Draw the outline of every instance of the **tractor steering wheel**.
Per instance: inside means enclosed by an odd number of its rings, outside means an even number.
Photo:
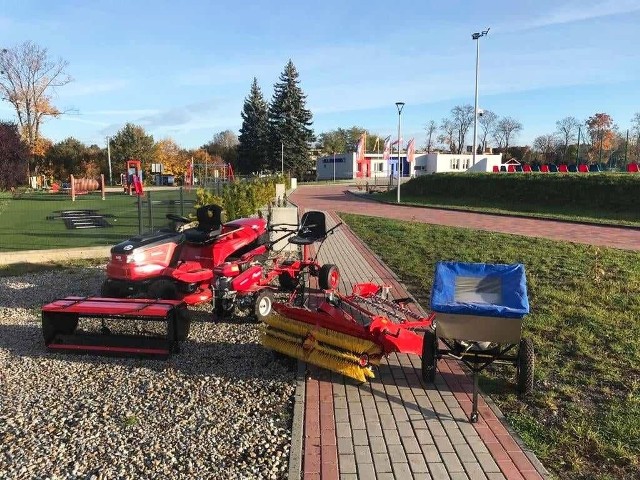
[[[182,223],[185,224],[190,223],[193,221],[188,218],[175,214],[171,213],[167,213],[166,216],[167,219],[176,222]]]

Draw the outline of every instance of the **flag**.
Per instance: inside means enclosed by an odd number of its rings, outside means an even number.
[[[406,152],[407,160],[409,164],[413,163],[415,159],[415,140],[412,138],[408,143]]]
[[[391,149],[391,136],[388,136],[384,141],[383,156],[383,160],[385,161],[389,161],[390,157]]]
[[[357,144],[356,149],[356,162],[360,162],[364,160],[365,152],[365,144],[364,146],[365,138],[365,134],[362,134]]]

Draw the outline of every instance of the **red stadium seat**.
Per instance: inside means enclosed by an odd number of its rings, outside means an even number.
[[[637,163],[629,163],[626,168],[627,172],[632,173],[636,173],[640,172],[640,165]]]
[[[549,166],[546,164],[542,164],[540,168],[540,172],[549,173]]]
[[[500,167],[498,165],[494,165],[492,171],[495,173],[499,173],[500,171]]]
[[[558,166],[558,172],[563,173],[567,173],[568,171],[568,166],[564,164],[562,164]]]
[[[514,173],[515,171],[515,166],[513,165],[508,165],[508,173]]]
[[[589,172],[589,168],[588,165],[584,164],[580,164],[579,166],[578,164],[578,172],[583,173],[587,173]]]
[[[523,167],[523,172],[526,173],[530,173],[532,170],[531,165],[527,164],[524,164]]]

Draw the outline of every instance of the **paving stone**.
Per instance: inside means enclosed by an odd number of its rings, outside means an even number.
[[[487,453],[477,453],[476,456],[483,470],[487,473],[497,473],[501,471],[498,466],[492,458],[491,454]]]
[[[413,478],[410,468],[408,463],[396,463],[392,461],[392,467],[394,479],[401,480],[408,480]]]
[[[358,473],[359,479],[376,479],[376,474],[373,463],[367,463],[365,464],[358,464]]]
[[[373,458],[375,469],[377,473],[392,473],[391,464],[389,457],[386,453],[374,453]]]
[[[487,473],[487,476],[488,480],[505,480],[505,476],[501,473],[495,472],[489,472],[491,473]]]
[[[411,453],[407,454],[408,462],[412,471],[416,473],[424,473],[429,471],[426,461],[424,457],[421,453],[419,454]]]
[[[349,413],[347,409],[336,409],[334,413],[335,415],[335,422],[338,423],[348,423],[350,419],[349,417]]]
[[[372,454],[381,453],[387,453],[387,448],[386,443],[383,437],[370,437],[369,440],[370,449]]]
[[[456,453],[460,459],[462,463],[471,462],[476,462],[477,460],[473,452],[469,446],[465,444],[463,446],[462,444],[458,445],[454,444],[454,448]]]
[[[353,441],[351,437],[345,438],[337,437],[338,454],[353,454],[354,450]]]
[[[451,453],[455,452],[453,445],[451,443],[447,437],[443,437],[441,436],[439,437],[434,437],[434,442],[436,446],[441,453]]]
[[[432,445],[434,444],[434,440],[429,431],[430,430],[427,430],[419,429],[415,431],[415,437],[419,444],[422,445]]]
[[[450,475],[451,480],[469,480],[469,478],[465,472],[451,472]]]
[[[433,479],[443,480],[445,479],[449,479],[450,477],[443,463],[433,462],[435,463],[429,463],[428,467],[431,475]]]
[[[422,450],[416,439],[412,437],[402,437],[402,444],[407,454],[411,453],[414,454],[422,453]]]
[[[364,446],[354,446],[354,450],[356,462],[359,465],[363,463],[372,463],[372,456],[371,451],[368,445]]]
[[[356,467],[355,456],[353,455],[346,454],[344,455],[339,455],[339,469],[340,473],[345,473],[343,474],[352,473],[354,474],[357,473]]]
[[[406,421],[408,422],[397,422],[397,429],[401,437],[414,437],[414,431],[412,426],[410,422]]]
[[[401,444],[401,440],[398,431],[394,429],[392,430],[387,430],[383,429],[383,435],[386,441],[387,445],[390,445]]]
[[[359,480],[359,478],[357,474],[354,474],[340,473],[340,480]]]
[[[441,451],[441,456],[446,467],[449,472],[464,472],[464,469],[458,457],[455,453],[442,453]]]
[[[339,438],[351,437],[352,436],[350,424],[349,423],[339,422],[341,423],[336,423],[336,436]]]
[[[369,444],[369,439],[366,430],[354,430],[353,433],[353,442],[354,446],[358,446],[367,445]]]
[[[407,456],[404,449],[403,445],[387,445],[389,456],[392,463],[407,463]]]
[[[463,463],[463,466],[470,480],[486,480],[487,478],[479,463],[475,462],[473,463]]]
[[[382,437],[383,435],[383,430],[380,424],[378,423],[372,422],[368,422],[370,423],[366,423],[366,429],[369,436],[370,437]]]
[[[350,415],[350,422],[352,430],[358,430],[365,429],[365,419],[363,415]]]
[[[396,421],[393,415],[381,414],[379,418],[380,418],[380,424],[384,430],[391,427],[395,427],[396,423]]]

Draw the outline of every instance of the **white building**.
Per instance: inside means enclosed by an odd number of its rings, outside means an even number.
[[[317,159],[317,180],[345,179],[397,177],[397,155],[392,155],[389,161],[385,161],[382,154],[367,153],[362,161],[358,162],[355,153],[342,153],[333,155],[322,156]],[[429,154],[416,154],[411,166],[406,160],[406,156],[401,154],[403,177],[415,176],[433,173],[475,171],[473,172],[492,172],[494,165],[500,166],[502,161],[502,154],[476,154],[476,165],[472,165],[472,154],[454,154],[432,153]]]

